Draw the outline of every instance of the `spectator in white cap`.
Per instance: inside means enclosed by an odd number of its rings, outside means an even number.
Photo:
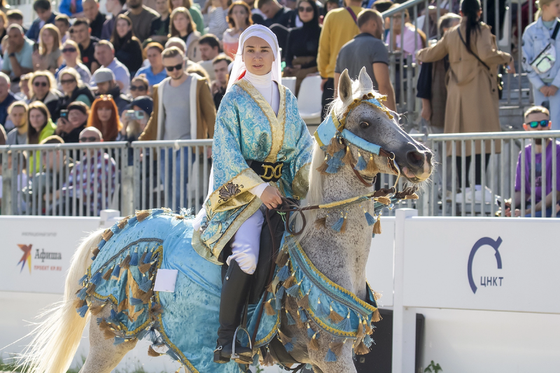
[[[102,67],[95,72],[93,76],[93,80],[98,88],[98,96],[105,95],[111,95],[118,108],[119,114],[119,117],[125,109],[126,110],[130,103],[130,100],[123,94],[121,92],[120,88],[115,79],[115,76],[111,70],[107,68]]]
[[[102,67],[107,68],[113,72],[117,83],[123,93],[128,93],[130,84],[130,74],[127,67],[115,58],[115,53],[113,45],[109,41],[101,40],[95,47],[95,57]]]

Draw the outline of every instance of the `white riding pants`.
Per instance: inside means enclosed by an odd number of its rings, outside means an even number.
[[[226,263],[230,265],[231,260],[236,260],[242,271],[248,274],[253,274],[255,271],[258,263],[260,246],[260,240],[262,228],[264,220],[264,205],[244,222],[235,234],[233,238],[231,246],[232,250],[232,254],[227,258]]]

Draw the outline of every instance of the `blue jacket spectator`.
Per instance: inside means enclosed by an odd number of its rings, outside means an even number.
[[[55,19],[57,14],[52,11],[50,3],[48,0],[36,0],[33,5],[33,8],[37,14],[38,18],[34,20],[30,28],[27,32],[26,37],[34,41],[38,41],[40,29],[46,24],[55,24]]]
[[[75,14],[82,13],[83,11],[82,0],[61,0],[60,4],[59,5],[59,12],[63,14],[65,14],[70,17],[74,17]]]

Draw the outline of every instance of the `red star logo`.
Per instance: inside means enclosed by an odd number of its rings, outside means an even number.
[[[22,245],[18,244],[19,247],[24,253],[22,257],[18,263],[18,266],[21,262],[22,266],[20,272],[20,274],[24,267],[26,262],[27,262],[29,268],[30,274],[31,272],[31,253],[32,245]]]

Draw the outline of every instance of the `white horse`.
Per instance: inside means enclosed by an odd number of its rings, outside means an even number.
[[[381,98],[374,92],[371,80],[363,68],[358,80],[353,84],[345,71],[340,77],[339,96],[333,104],[334,117],[354,140],[345,140],[340,137],[332,141],[328,149],[315,145],[310,174],[308,196],[303,205],[317,205],[344,200],[373,193],[372,183],[377,173],[400,174],[412,184],[420,183],[428,178],[432,170],[432,154],[428,149],[414,140],[403,131],[386,108],[371,103],[373,98]],[[134,220],[123,221],[111,231],[98,231],[86,238],[74,255],[66,281],[64,302],[49,309],[47,318],[33,331],[34,339],[19,362],[33,373],[63,373],[68,369],[79,345],[84,328],[89,321],[90,351],[80,373],[109,373],[136,344],[136,336],[126,337],[123,343],[115,344],[113,338],[123,332],[98,322],[111,319],[113,310],[136,313],[131,304],[120,305],[108,301],[102,304],[89,297],[86,302],[79,294],[82,284],[78,280],[88,273],[88,281],[93,282],[91,269],[101,260],[101,253],[92,261],[91,254],[99,244],[105,242],[100,252],[107,258],[122,248],[124,240],[118,248],[114,242],[136,231],[149,232],[151,227],[169,225],[170,229],[184,229],[186,237],[193,233],[190,221],[173,219],[170,214],[162,213],[157,215],[142,211]],[[365,272],[372,236],[371,219],[364,219],[364,211],[375,215],[372,198],[358,204],[348,204],[327,210],[321,209],[305,212],[308,223],[299,239],[303,250],[316,269],[357,299],[364,301],[368,297]],[[285,296],[283,303],[286,312],[281,312],[280,341],[285,345],[290,341],[294,341],[290,354],[294,360],[312,365],[316,373],[355,373],[353,353],[358,343],[335,343],[336,337],[324,332],[311,316],[305,327],[299,320],[296,324],[287,319],[287,311],[303,307],[297,298]],[[192,372],[221,372],[238,370],[234,364],[211,365],[212,351],[189,351],[190,356],[202,355],[198,369],[179,358]],[[201,259],[195,265],[208,266],[204,276],[220,281],[220,267]],[[166,305],[161,302],[162,310],[145,309],[155,322],[153,328],[162,333],[156,314],[166,315]],[[326,159],[336,158],[336,154],[345,154],[337,170],[328,172]],[[382,150],[377,154],[365,151],[359,140],[378,145]],[[148,291],[139,293],[157,303],[160,299],[152,287]],[[212,330],[218,330],[217,309],[204,316],[215,323]],[[166,233],[163,229],[160,257],[168,251]],[[132,272],[128,272],[129,279],[118,283],[129,289],[128,281],[134,282]],[[186,247],[189,258],[197,258],[192,247]],[[308,329],[321,333],[321,338],[317,339],[309,334]],[[357,342],[364,338],[360,320]],[[181,320],[185,328],[197,321]],[[82,308],[84,318],[76,312],[76,305]],[[344,225],[333,229],[342,216]],[[111,279],[112,266],[103,278]],[[338,358],[328,359],[332,349]],[[148,262],[148,273],[156,267]],[[215,336],[208,337],[212,346],[215,341]],[[88,293],[95,293],[89,286]]]

